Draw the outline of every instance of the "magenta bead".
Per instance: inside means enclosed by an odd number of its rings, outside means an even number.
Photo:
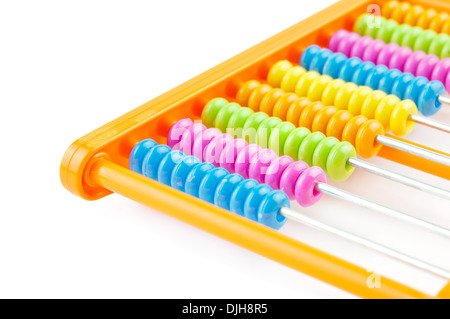
[[[172,148],[177,144],[179,143],[183,135],[187,128],[193,125],[193,121],[191,119],[187,118],[186,119],[182,119],[178,121],[173,125],[169,131],[167,139],[167,145]]]
[[[392,55],[388,65],[389,68],[393,69],[397,69],[403,72],[405,63],[406,63],[407,58],[411,55],[413,51],[411,48],[407,47],[399,47],[399,49]]]
[[[361,38],[357,41],[355,43],[353,47],[350,51],[350,57],[355,57],[362,58],[366,49],[370,44],[373,40],[370,36],[366,36],[362,37],[359,37]]]
[[[340,52],[347,56],[350,54],[350,50],[351,50],[355,43],[360,37],[360,35],[352,32],[353,33],[348,33],[347,37],[343,38],[340,43],[339,43],[337,48],[337,52]]]
[[[428,78],[426,79],[430,79],[434,68],[440,61],[440,59],[436,56],[432,54],[430,54],[421,60],[417,68],[416,75],[417,76],[422,76]]]
[[[200,123],[194,123],[194,124],[186,128],[186,130],[183,135],[179,143],[172,148],[178,150],[179,150],[185,153],[185,155],[193,155],[193,146],[195,138],[199,135],[205,130],[207,129],[206,126]]]
[[[221,152],[219,160],[219,166],[223,168],[228,170],[231,174],[235,172],[235,164],[237,156],[241,150],[248,146],[248,143],[243,139],[234,139],[234,140],[226,144],[224,150]]]
[[[249,173],[249,177],[256,180],[261,183],[264,183],[265,179],[265,175],[267,174],[267,170],[270,165],[272,161],[274,161],[277,157],[276,153],[271,149],[264,149],[255,153],[250,159],[250,163],[248,171]]]
[[[450,71],[450,58],[446,58],[442,60],[435,67],[431,75],[431,80],[436,80],[441,82],[446,86],[446,90],[450,92],[450,88],[446,82],[447,76],[449,75]]]
[[[347,37],[348,31],[341,29],[333,34],[329,42],[328,47],[331,51],[338,52],[337,49],[340,42]]]
[[[381,50],[385,45],[385,44],[382,40],[376,39],[378,40],[375,40],[368,46],[364,52],[362,59],[362,60],[371,62],[376,63],[377,58],[379,53]]]
[[[215,136],[204,149],[204,162],[208,162],[212,164],[217,167],[219,164],[220,155],[227,144],[228,143],[229,143],[233,140],[232,136],[226,133],[222,133],[222,134]]]
[[[193,144],[192,149],[192,154],[203,162],[205,161],[204,156],[204,152],[206,147],[214,137],[215,137],[222,134],[219,129],[213,128],[209,128],[196,137]]]
[[[414,74],[412,75],[416,75],[417,69],[418,66],[421,60],[427,56],[427,54],[425,52],[421,51],[415,51],[410,55],[405,63],[404,68],[404,72],[408,72]]]
[[[376,63],[378,65],[383,64],[381,65],[389,66],[392,55],[401,47],[398,44],[394,43],[389,43],[391,44],[384,45],[384,47],[380,50],[377,58]]]
[[[285,155],[284,156],[276,158],[267,169],[264,182],[270,186],[274,189],[280,189],[280,182],[282,175],[287,167],[292,163],[295,161],[289,156]]]
[[[324,172],[321,168],[315,166],[307,169],[300,176],[297,181],[295,185],[295,197],[298,203],[303,207],[308,207],[314,204],[322,197],[322,193],[315,189],[318,182],[325,183],[327,182],[326,176]]]
[[[254,154],[262,150],[262,149],[259,145],[255,144],[250,144],[242,149],[237,155],[235,165],[235,172],[247,179],[249,178],[249,167]]]
[[[298,161],[288,165],[288,166],[284,171],[281,177],[280,182],[280,190],[284,191],[288,196],[290,200],[295,200],[295,186],[298,179],[305,170],[309,168],[308,164],[302,161]]]

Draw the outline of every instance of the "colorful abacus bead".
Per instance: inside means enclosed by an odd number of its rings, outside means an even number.
[[[275,229],[281,228],[286,223],[286,218],[280,214],[280,208],[290,206],[289,198],[285,193],[279,190],[274,190],[266,184],[260,184],[254,180],[245,179],[238,174],[231,174],[223,168],[215,168],[211,163],[202,163],[195,156],[187,156],[179,151],[173,151],[168,145],[159,145],[150,138],[137,144],[132,151],[129,158],[130,169],[160,182],[167,183],[167,177],[170,176],[170,182],[169,186],[216,205]],[[143,164],[139,168],[139,163]]]

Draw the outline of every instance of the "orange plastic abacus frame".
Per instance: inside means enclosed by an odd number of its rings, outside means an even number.
[[[259,254],[361,297],[368,298],[450,298],[450,283],[436,296],[431,296],[387,278],[382,278],[383,286],[377,289],[371,289],[366,286],[367,273],[365,269],[295,240],[280,233],[133,172],[128,169],[128,157],[135,143],[150,137],[159,143],[165,143],[167,134],[171,125],[188,114],[194,119],[199,119],[203,107],[208,100],[219,96],[232,99],[235,85],[251,79],[264,79],[270,66],[283,58],[297,63],[303,49],[312,44],[326,46],[331,35],[340,28],[351,30],[354,22],[372,4],[383,5],[384,1],[364,0],[343,0],[200,75],[90,133],[73,143],[66,152],[61,164],[60,175],[63,186],[74,194],[88,200],[96,200],[115,192]],[[450,168],[385,147],[379,155],[450,179]],[[433,0],[424,1],[410,0],[409,2],[444,11],[450,11],[450,2]]]

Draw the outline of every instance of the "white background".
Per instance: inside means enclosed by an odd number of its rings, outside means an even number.
[[[260,1],[198,1],[2,1],[0,7],[0,100],[2,119],[0,127],[1,144],[0,257],[0,298],[53,298],[354,298],[347,293],[226,242],[115,194],[96,202],[87,202],[68,193],[59,183],[59,165],[65,150],[74,140],[181,83],[330,5],[335,1]],[[449,242],[424,231],[325,196],[319,205],[302,212],[327,222],[449,269]],[[444,281],[329,235],[289,221],[282,232],[366,267],[369,275],[375,270],[429,293],[437,293]],[[336,185],[417,216],[450,228],[450,206],[448,202],[359,171],[347,182]],[[449,151],[450,143],[447,136],[422,127],[409,138]],[[450,189],[449,183],[379,159],[370,161]],[[438,119],[450,122],[450,111],[439,114]]]

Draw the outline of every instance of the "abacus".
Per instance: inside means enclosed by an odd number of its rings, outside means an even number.
[[[403,138],[418,124],[449,133],[450,125],[430,118],[450,103],[446,94],[450,86],[450,5],[442,1],[390,1],[342,0],[333,6],[242,53],[79,139],[68,148],[61,164],[60,176],[64,187],[74,194],[88,200],[96,200],[113,193],[120,194],[273,260],[364,298],[450,298],[450,270],[443,268],[313,218],[291,207],[292,202],[306,210],[326,195],[358,205],[449,239],[450,229],[382,205],[327,182],[343,183],[360,169],[450,201],[450,191],[368,162],[364,159],[376,156],[449,180],[450,176],[450,154]],[[383,285],[374,289],[367,286],[367,271],[361,267],[284,235],[281,229],[289,220],[299,222],[356,243],[445,280],[447,285],[436,295],[428,294],[389,278],[382,277]],[[380,8],[379,15],[367,12],[374,4]]]

